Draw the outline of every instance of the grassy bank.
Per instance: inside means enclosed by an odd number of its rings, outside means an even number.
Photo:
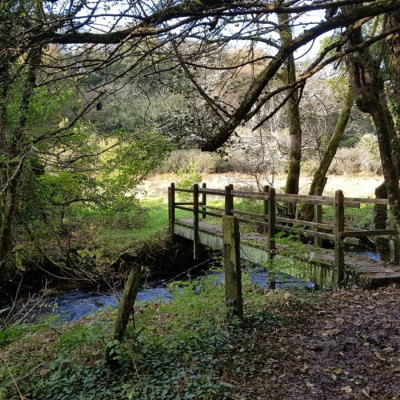
[[[299,291],[278,293],[268,296],[260,289],[251,285],[248,278],[244,277],[245,321],[241,323],[230,315],[224,304],[224,290],[215,275],[193,282],[176,282],[172,288],[175,298],[171,303],[144,303],[137,306],[135,312],[135,328],[129,327],[125,341],[118,346],[114,355],[120,367],[112,371],[104,362],[105,347],[109,341],[115,310],[104,311],[76,323],[59,325],[56,317],[48,317],[37,325],[18,327],[3,333],[0,354],[0,399],[86,399],[221,399],[236,392],[235,385],[229,382],[229,377],[240,374],[249,366],[247,356],[252,354],[259,329],[276,329],[303,320],[302,310],[317,302],[320,295]],[[300,312],[297,316],[292,313],[296,310]]]

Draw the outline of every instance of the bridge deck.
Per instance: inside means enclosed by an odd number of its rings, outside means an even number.
[[[277,244],[277,258],[283,260],[277,266],[284,265],[282,272],[314,283],[319,286],[334,288],[336,280],[334,268],[334,255],[332,250],[319,248],[299,242],[294,242],[290,244]],[[393,283],[400,283],[400,266],[375,260],[350,253],[345,253],[345,277],[348,285],[356,284],[367,288],[387,285]],[[268,236],[256,233],[242,233],[240,249],[242,258],[259,264],[264,265],[268,259],[267,246]],[[203,245],[218,249],[223,249],[222,232],[222,227],[201,221],[199,221],[199,242]],[[174,234],[190,240],[194,239],[193,219],[188,219],[175,221]],[[283,262],[286,257],[296,258],[298,262]]]

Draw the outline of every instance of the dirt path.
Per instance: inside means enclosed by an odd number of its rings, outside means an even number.
[[[340,291],[328,294],[321,303],[307,307],[286,305],[288,320],[292,313],[294,324],[283,323],[280,328],[258,332],[254,348],[243,363],[242,373],[229,377],[229,381],[237,387],[235,393],[230,399],[245,399],[259,400],[286,399],[400,399],[400,288],[391,287],[366,292],[359,290]]]

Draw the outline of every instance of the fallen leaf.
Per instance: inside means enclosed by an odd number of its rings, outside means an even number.
[[[333,373],[336,375],[338,375],[342,374],[342,368],[338,367],[338,368],[333,369]]]
[[[380,360],[382,361],[386,361],[386,360],[379,352],[375,352],[375,356]]]
[[[354,390],[349,386],[345,386],[341,388],[341,391],[346,393],[350,393]]]
[[[381,350],[386,353],[390,353],[394,352],[394,348],[393,348],[389,346],[389,347],[384,348],[386,349]]]
[[[365,397],[370,398],[370,388],[368,387],[364,388],[366,389],[362,389],[362,392]]]
[[[340,334],[341,332],[341,330],[339,329],[328,329],[330,330],[326,330],[322,332],[322,336],[336,336]]]
[[[303,373],[307,373],[307,372],[309,368],[310,367],[306,364],[304,364],[304,366],[299,370]]]

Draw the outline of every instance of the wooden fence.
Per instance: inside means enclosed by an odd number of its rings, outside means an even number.
[[[338,284],[344,280],[344,243],[358,244],[360,237],[386,237],[390,239],[391,261],[395,263],[399,263],[399,232],[394,227],[386,229],[372,230],[359,230],[353,229],[346,225],[344,208],[360,208],[360,204],[388,205],[388,199],[360,198],[346,198],[341,190],[336,191],[335,196],[277,194],[274,188],[264,187],[264,192],[253,192],[238,190],[234,190],[233,185],[229,185],[222,189],[209,189],[204,182],[201,186],[195,184],[192,189],[177,188],[173,182],[169,188],[169,218],[171,235],[174,235],[175,209],[190,211],[193,216],[193,227],[194,233],[193,248],[195,260],[199,258],[199,219],[205,220],[209,217],[223,218],[228,217],[234,217],[235,222],[223,222],[223,226],[234,226],[240,223],[255,225],[268,237],[267,243],[268,253],[272,259],[276,251],[276,232],[283,232],[294,233],[314,238],[314,245],[320,247],[323,240],[333,241],[334,247],[334,263]],[[303,204],[310,204],[314,207],[313,220],[303,220],[287,215],[283,215],[279,210],[286,208],[289,204],[298,208]],[[258,212],[235,209],[235,199],[247,199],[262,201],[262,212]],[[322,206],[333,208],[333,223],[324,222],[322,218]],[[209,196],[223,198],[224,207],[215,207],[207,203]],[[177,193],[183,193],[191,200],[185,201],[177,201]],[[240,241],[238,227],[237,230],[236,239],[229,239],[235,241]]]

